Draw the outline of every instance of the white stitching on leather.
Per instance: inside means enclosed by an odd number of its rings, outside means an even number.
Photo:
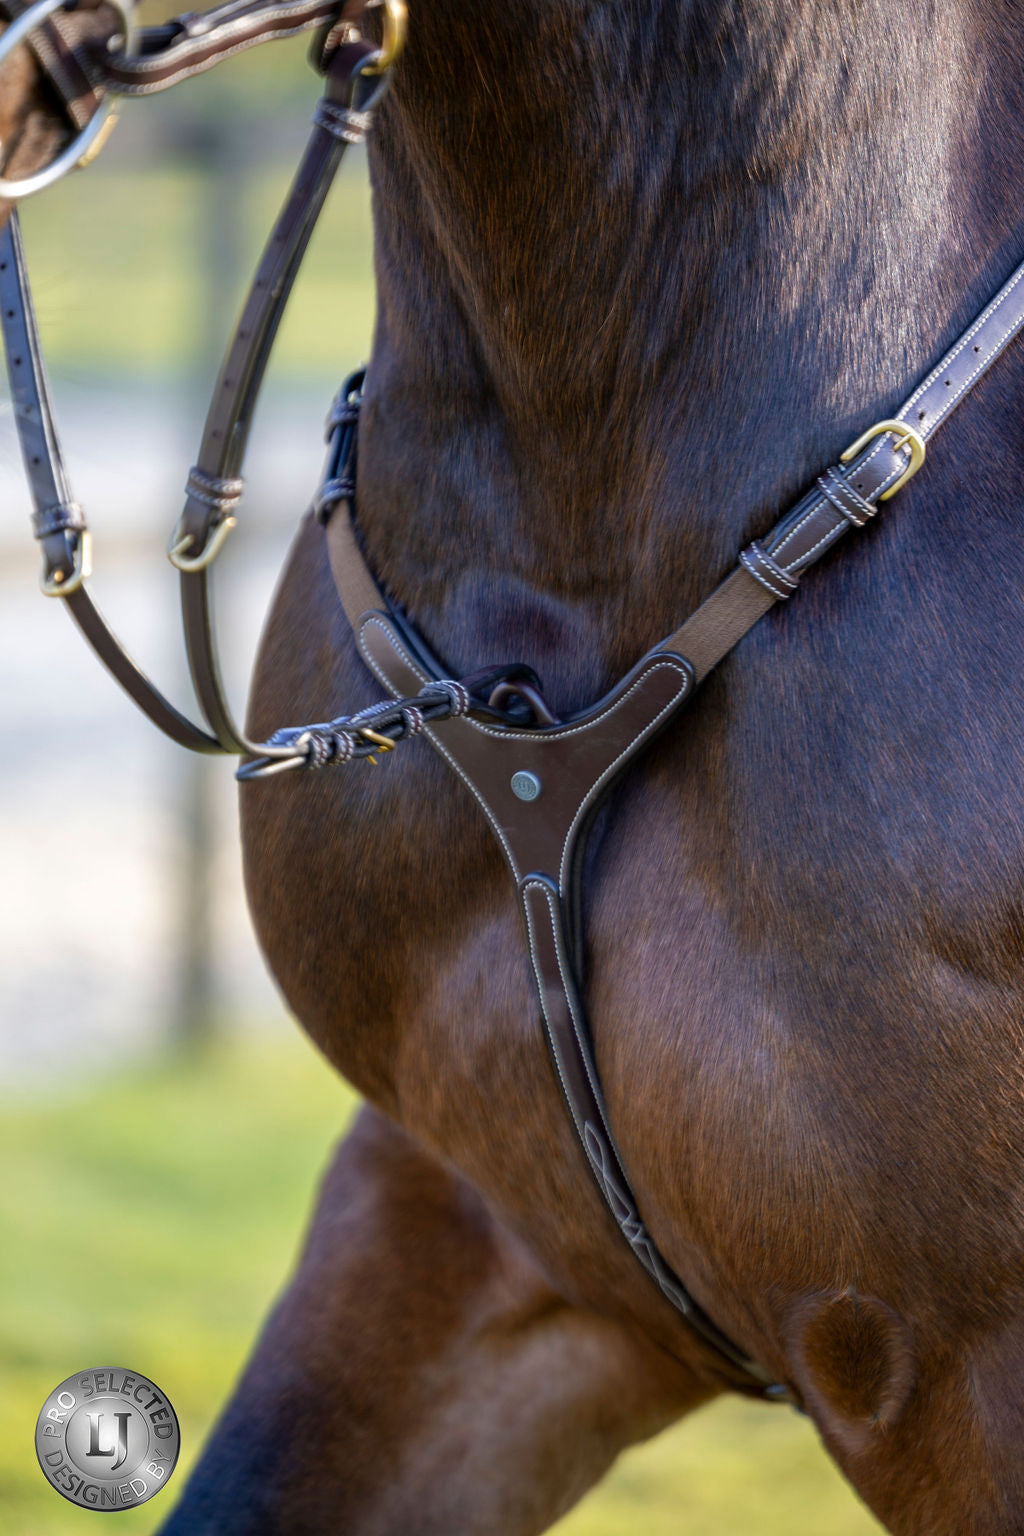
[[[789,596],[789,591],[781,592],[774,586],[756,569],[748,559],[745,550],[739,556],[740,563],[750,576],[760,584],[775,598],[780,601]]]
[[[536,982],[536,987],[547,1034],[551,1047],[551,1055],[554,1061],[564,1096],[586,1156],[590,1161],[581,1126],[573,1099],[569,1092],[561,1061],[556,1034],[551,1022],[544,995],[543,972],[538,959],[534,933],[532,914],[528,903],[524,899],[522,907],[526,920],[528,946]],[[540,882],[528,882],[521,887],[523,891],[538,888],[544,890]]]
[[[810,561],[817,552],[846,531],[850,525],[847,519],[843,518],[842,522],[828,530],[825,535],[800,557],[790,569],[796,570]]]
[[[188,64],[183,62],[170,78],[154,80],[145,79],[137,83],[124,83],[118,79],[116,85],[116,94],[136,96],[151,94],[191,78],[218,63],[265,41],[286,39],[315,29],[306,19],[262,35],[249,33],[246,38],[228,48],[218,49],[216,54]],[[154,55],[152,62],[132,59],[133,73],[149,75],[168,64],[167,53]]]
[[[612,1140],[602,1093],[593,1073],[586,1043],[582,1036],[575,1010],[572,1005],[572,990],[567,979],[560,947],[551,890],[544,882],[527,880],[523,885],[522,890],[538,890],[543,894],[552,926],[552,936],[562,988],[572,1027],[597,1109],[602,1129],[614,1149],[614,1144]],[[542,992],[542,972],[538,969],[538,986]]]
[[[946,355],[908,399],[894,419],[911,426],[907,415],[918,402],[950,369],[961,352],[1000,310],[1024,275],[1022,268],[983,312],[950,352]],[[985,344],[990,350],[959,388],[937,408],[937,412],[916,429],[924,440],[940,425],[966,391],[1012,337],[1024,324],[1024,314],[1009,324],[997,341]],[[821,509],[821,498],[784,538],[773,554],[777,560],[789,543]],[[876,500],[898,478],[905,466],[899,466],[879,486],[874,493]],[[873,450],[855,467],[861,471],[886,444],[884,435]],[[821,540],[802,560],[821,547]]]
[[[821,493],[841,515],[845,521],[858,528],[863,527],[876,512],[878,508],[861,496],[838,475],[831,467],[817,481]],[[849,497],[849,505],[845,499]]]
[[[566,833],[559,865],[559,888],[564,891],[568,872],[568,861],[570,848],[579,820],[597,793],[614,773],[618,766],[657,726],[665,716],[673,711],[688,691],[691,674],[675,663],[666,661],[683,679],[683,687],[633,739],[603,772],[586,793],[581,801]]]
[[[582,814],[616,769],[679,703],[689,689],[690,671],[665,654],[664,659],[656,661],[601,718],[608,718],[656,671],[671,669],[681,678],[681,687],[652,720],[638,732],[585,793],[571,821],[562,846],[558,875],[559,890],[564,893],[568,872],[567,865],[569,848]],[[364,642],[364,631],[372,625],[380,629],[418,680],[426,683],[431,680],[415,663],[387,624],[374,614],[362,622],[357,639],[358,647],[371,671],[396,698],[401,693],[377,664]],[[491,808],[468,776],[446,749],[433,730],[428,725],[423,732],[474,795],[499,839],[518,885],[522,877],[508,841]],[[547,740],[564,739],[588,727],[582,726],[562,733],[559,738],[534,737],[525,732],[509,732],[505,739]],[[485,731],[488,736],[500,738],[505,734],[479,727],[475,721],[466,719],[466,724]]]
[[[499,740],[515,740],[546,745],[582,733],[591,728],[594,720],[566,729],[559,729],[557,735],[539,735],[534,732],[512,729],[497,730],[465,716],[467,725],[480,733]],[[654,671],[668,667],[685,677],[689,675],[667,656],[653,664],[600,718],[607,719],[623,705]],[[385,622],[374,614],[364,621],[363,627],[373,624],[380,628],[416,676],[425,684],[433,680],[413,662]],[[374,668],[376,674],[383,679],[394,697],[401,696],[393,684]]]
[[[990,303],[952,350],[936,366],[905,404],[898,419],[905,420],[904,413],[912,408],[923,396],[950,368],[959,354],[997,313],[1024,275],[1023,267]],[[989,363],[996,352],[1024,322],[1023,314],[1019,319],[1013,322],[997,343],[991,347],[989,356],[980,364],[964,385],[938,411],[929,424],[920,429],[922,437],[926,437],[939,425],[960,395]]]
[[[522,877],[510,846],[500,825],[486,802],[472,781],[443,745],[429,726],[425,726],[423,732],[457,775],[467,786],[484,812],[504,851],[517,885]],[[384,624],[376,618],[370,618],[361,625],[357,641],[359,649],[366,663],[373,673],[396,698],[401,696],[384,672],[377,664],[364,642],[363,632],[371,623],[382,629],[414,674],[425,683],[430,680],[415,664]]]

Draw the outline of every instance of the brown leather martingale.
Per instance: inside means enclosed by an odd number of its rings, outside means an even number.
[[[573,869],[590,808],[698,684],[770,608],[796,591],[801,575],[846,533],[864,526],[884,500],[921,465],[925,442],[1024,324],[1024,266],[1020,267],[896,415],[868,431],[767,534],[741,552],[738,565],[687,620],[634,668],[605,699],[566,725],[523,731],[496,729],[461,716],[424,728],[429,741],[469,788],[499,840],[519,895],[548,1044],[555,1071],[591,1171],[628,1243],[661,1290],[720,1357],[743,1372],[750,1389],[778,1402],[792,1400],[789,1391],[721,1334],[666,1263],[642,1221],[608,1118],[572,963]],[[328,547],[336,588],[367,666],[396,697],[414,693],[440,674],[423,642],[391,615],[356,540],[353,525],[356,401],[346,417],[347,451],[332,451],[316,510],[328,527]]]
[[[423,734],[469,789],[496,835],[515,883],[526,926],[530,957],[552,1061],[576,1132],[594,1177],[615,1220],[639,1261],[700,1337],[763,1392],[782,1397],[786,1391],[720,1332],[668,1265],[645,1227],[609,1122],[575,974],[569,934],[573,926],[575,864],[591,813],[619,774],[687,700],[694,685],[693,668],[682,658],[663,651],[646,656],[600,703],[566,723],[538,729],[498,728],[464,715],[423,726]],[[412,654],[387,611],[369,611],[355,622],[357,644],[366,665],[395,697],[416,693],[433,679]]]

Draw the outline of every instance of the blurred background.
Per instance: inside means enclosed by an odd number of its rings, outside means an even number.
[[[97,1516],[64,1502],[44,1483],[32,1449],[36,1413],[49,1390],[75,1370],[115,1364],[150,1374],[176,1404],[184,1437],[178,1489],[292,1261],[318,1176],[354,1102],[286,1016],[251,937],[241,888],[233,778],[229,763],[191,757],[163,740],[121,696],[56,603],[40,596],[29,512],[4,378],[0,425],[0,870],[0,1385],[0,1529],[8,1536],[94,1530]],[[242,294],[304,141],[317,87],[301,40],[265,47],[153,100],[130,101],[102,159],[25,205],[21,220],[71,483],[94,528],[94,594],[144,667],[190,710],[178,624],[177,577],[163,557],[216,372]],[[351,150],[321,221],[283,327],[253,433],[241,523],[215,573],[228,678],[240,711],[253,649],[291,533],[319,478],[323,419],[337,383],[367,355],[373,325],[372,240],[364,153]],[[558,1529],[564,1536],[859,1535],[879,1529],[830,1466],[807,1423],[786,1410],[723,1403],[629,1455]],[[153,1531],[174,1493],[119,1517],[118,1533]]]

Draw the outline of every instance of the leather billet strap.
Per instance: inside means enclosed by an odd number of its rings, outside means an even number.
[[[230,0],[204,13],[188,13],[164,24],[143,29],[135,52],[110,56],[102,61],[102,76],[106,87],[119,95],[138,96],[158,93],[211,68],[223,60],[262,42],[282,39],[337,22],[340,8],[338,0]]]
[[[94,115],[106,95],[141,96],[162,92],[260,43],[283,39],[317,29],[333,29],[344,23],[346,10],[361,13],[368,6],[347,7],[339,0],[228,0],[206,12],[191,12],[137,31],[131,52],[112,53],[90,37],[83,37],[72,15],[58,11],[40,23],[27,40],[75,128],[82,130]],[[0,15],[14,21],[27,7],[27,0],[1,0]],[[91,0],[88,9],[99,8],[103,0]],[[80,0],[76,11],[86,8]]]
[[[659,648],[689,657],[700,682],[769,608],[793,594],[803,573],[848,532],[862,527],[877,511],[879,503],[907,470],[910,448],[897,446],[900,433],[887,429],[874,438],[852,463],[830,466],[801,500],[767,533],[741,553],[739,566]],[[1024,265],[1020,267],[907,400],[893,420],[911,427],[926,444],[1024,325]]]

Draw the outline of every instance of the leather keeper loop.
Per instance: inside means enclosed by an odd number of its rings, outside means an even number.
[[[312,115],[312,122],[318,127],[322,128],[336,138],[348,143],[362,143],[366,138],[372,122],[370,113],[342,107],[325,99],[321,99]]]
[[[775,597],[780,600],[790,597],[798,585],[798,580],[775,561],[763,548],[759,541],[755,540],[740,553],[739,561],[746,571]]]
[[[208,474],[197,466],[193,466],[189,473],[186,485],[186,495],[222,516],[232,513],[237,507],[244,489],[244,481],[240,478],[221,478]]]
[[[334,401],[325,424],[325,440],[329,442],[339,428],[347,426],[354,426],[358,423],[361,403],[361,399],[343,398],[339,395]]]
[[[32,522],[34,537],[38,540],[44,540],[52,535],[69,531],[80,532],[88,528],[83,510],[77,503],[70,502],[65,504],[57,504],[32,514]]]
[[[854,490],[836,468],[831,467],[817,481],[818,488],[831,504],[855,527],[862,527],[878,510],[877,505],[867,500]]]
[[[314,517],[322,526],[326,525],[339,501],[353,499],[355,494],[355,484],[350,475],[326,479],[320,487],[313,504]]]

